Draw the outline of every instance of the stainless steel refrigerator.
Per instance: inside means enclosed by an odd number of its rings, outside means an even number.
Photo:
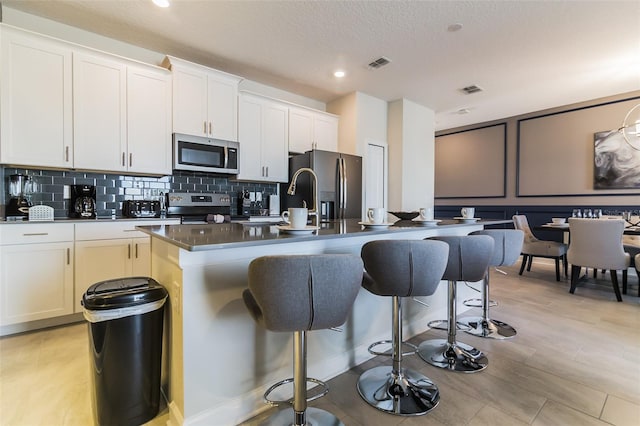
[[[313,150],[289,158],[289,183],[294,173],[299,169],[305,167],[312,169],[318,177],[319,193],[319,199],[318,203],[321,215],[321,220],[325,221],[334,219],[361,218],[362,188],[362,158],[358,156],[327,151]],[[297,178],[296,193],[292,196],[287,194],[288,183],[281,186],[281,198],[283,202],[283,209],[291,207],[301,207],[304,200],[308,208],[313,208],[313,179],[309,173],[303,173]]]

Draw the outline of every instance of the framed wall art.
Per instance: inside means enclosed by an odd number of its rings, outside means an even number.
[[[633,148],[625,141],[621,133],[617,131],[608,131],[594,133],[594,189],[640,189],[640,151]]]

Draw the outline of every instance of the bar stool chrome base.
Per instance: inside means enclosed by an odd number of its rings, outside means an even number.
[[[344,426],[343,422],[330,412],[316,408],[308,407],[305,414],[306,420],[304,424],[300,423],[295,423],[292,420],[298,417],[294,413],[291,408],[281,410],[275,413],[260,423],[260,426],[280,426],[284,425],[301,426],[315,426],[320,425],[325,426]]]
[[[358,391],[362,398],[372,406],[386,413],[405,416],[414,416],[426,414],[438,405],[440,398],[438,387],[427,377],[416,371],[402,368],[399,374],[390,366],[380,366],[368,370],[361,374],[357,384]]]
[[[488,359],[481,351],[469,345],[458,342],[451,344],[446,339],[432,339],[421,343],[418,348],[417,354],[425,361],[433,366],[459,372],[472,373],[482,370],[488,366]]]
[[[448,320],[444,319],[440,320],[433,320],[427,323],[427,326],[431,329],[444,330],[448,330]],[[461,330],[465,330],[469,328],[470,328],[470,326],[460,321],[456,321],[456,328]]]
[[[294,383],[295,379],[293,378],[287,378],[276,383],[267,389],[263,396],[264,401],[268,404],[273,406],[277,406],[285,404],[293,404],[294,398],[292,397],[286,400],[275,400],[270,398],[270,394],[278,388],[287,384]],[[307,391],[307,396],[306,401],[310,402],[320,398],[326,395],[329,391],[328,385],[325,383],[317,379],[307,377],[306,380],[307,384],[312,383],[318,385],[319,392],[315,395],[309,396]]]
[[[470,328],[464,330],[466,333],[480,337],[487,338],[497,339],[501,340],[511,338],[517,334],[517,331],[513,327],[506,323],[496,320],[491,319],[485,320],[482,317],[479,316],[475,317],[465,317],[459,320]]]

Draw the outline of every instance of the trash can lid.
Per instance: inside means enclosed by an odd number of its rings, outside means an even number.
[[[140,305],[161,300],[165,298],[168,294],[165,288],[153,279],[148,277],[130,277],[126,278],[108,280],[96,283],[90,286],[83,296],[82,303],[85,309],[94,310],[114,309]]]

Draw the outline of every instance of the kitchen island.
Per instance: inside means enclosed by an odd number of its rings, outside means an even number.
[[[300,235],[287,234],[275,224],[242,224],[238,223],[148,226],[137,228],[151,236],[151,276],[166,287],[170,295],[169,301],[163,387],[168,399],[171,425],[236,425],[268,408],[263,402],[262,395],[267,388],[279,380],[292,376],[292,334],[269,332],[256,325],[244,306],[241,294],[247,286],[247,267],[253,259],[266,255],[343,253],[359,254],[363,244],[369,241],[383,239],[419,239],[439,235],[464,235],[488,225],[512,223],[507,220],[468,222],[442,221],[436,226],[416,226],[413,222],[387,227],[362,227],[356,219],[322,223],[317,231]],[[361,290],[342,332],[323,330],[310,332],[308,340],[308,376],[327,380],[373,357],[366,349],[373,342],[391,338],[391,301]],[[404,335],[406,339],[427,330],[427,321],[446,317],[446,285],[441,285],[433,296],[423,298],[431,308],[407,300],[404,309]],[[470,296],[470,289],[460,285],[460,301]]]

